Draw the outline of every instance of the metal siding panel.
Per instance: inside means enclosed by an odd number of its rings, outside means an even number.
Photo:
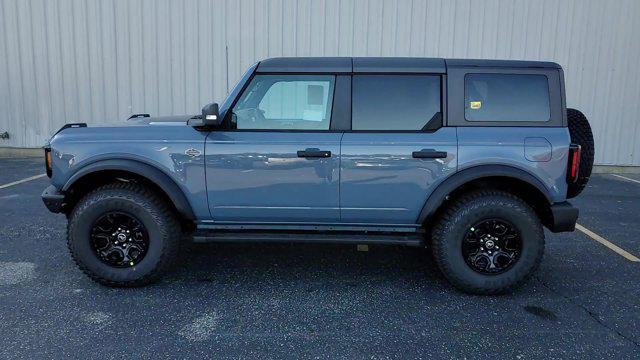
[[[48,74],[49,109],[47,127],[42,129],[39,134],[39,138],[44,138],[49,134],[59,128],[64,121],[65,116],[64,105],[64,89],[62,85],[63,73],[62,75],[60,32],[59,22],[58,3],[47,1],[44,6],[45,12],[45,36],[48,64],[46,70]]]
[[[10,138],[7,140],[0,140],[1,146],[24,146],[26,143],[23,138],[24,130],[22,125],[24,121],[22,114],[23,105],[22,93],[21,64],[20,57],[19,40],[16,15],[17,11],[15,1],[8,0],[4,0],[0,5],[2,9],[0,20],[2,20],[2,37],[4,41],[4,45],[2,49],[5,55],[0,65],[5,66],[5,69],[0,69],[6,76],[6,82],[0,82],[1,89],[0,93],[4,98],[7,103],[6,110],[1,112],[0,131],[5,131],[9,132]]]
[[[117,104],[116,115],[117,119],[125,119],[132,114],[131,87],[132,87],[131,76],[130,37],[129,18],[130,12],[127,6],[127,2],[122,0],[115,0],[113,6],[113,14],[114,24],[113,28],[114,34],[114,45],[117,56],[115,58],[115,65],[116,71],[115,78],[116,106]]]
[[[80,0],[2,0],[0,51],[5,53],[0,62],[0,106],[7,110],[0,114],[0,130],[10,131],[11,139],[0,141],[0,146],[37,147],[64,122],[118,122],[131,113],[146,112],[156,115],[195,113],[208,101],[221,102],[248,66],[262,58],[278,56],[392,56],[467,57],[548,60],[559,62],[565,70],[568,105],[582,110],[590,118],[596,137],[596,163],[602,164],[640,165],[640,126],[637,117],[640,107],[640,73],[635,64],[640,55],[640,43],[634,38],[640,31],[640,2],[624,0],[613,6],[602,0],[531,1],[521,0],[490,0],[483,2],[468,0],[370,0],[254,0],[140,1],[110,0],[95,2]]]
[[[398,3],[394,1],[383,1],[381,23],[382,28],[381,35],[381,56],[391,56],[394,54],[395,34],[395,30],[397,26],[397,19]]]
[[[640,165],[640,136],[640,121],[638,121],[638,114],[640,114],[640,102],[637,100],[640,99],[640,79],[638,75],[637,60],[640,56],[640,47],[637,40],[635,42],[636,46],[631,48],[630,54],[624,54],[629,58],[628,67],[622,70],[623,73],[628,73],[635,70],[636,78],[627,78],[629,84],[631,84],[630,88],[625,88],[624,90],[628,100],[624,104],[633,104],[628,108],[629,112],[622,112],[626,114],[627,124],[633,124],[627,128],[635,127],[635,131],[631,132],[625,132],[626,136],[631,136],[631,147],[627,150],[631,152],[631,164]],[[629,11],[633,19],[631,31],[629,31],[631,38],[635,38],[640,31],[640,6],[640,2],[629,0],[633,5],[633,11]],[[630,139],[624,139],[628,141]]]
[[[0,26],[0,31],[3,31],[0,35],[0,84],[8,84],[5,86],[0,86],[0,107],[3,113],[10,114],[11,112],[11,100],[8,68],[8,53],[6,43],[6,30],[4,27],[5,21],[5,15],[6,13],[4,9],[5,5],[3,0],[0,0],[0,20],[2,23]],[[0,134],[8,130],[11,125],[12,129],[14,124],[10,124],[10,116],[0,116]],[[9,145],[11,138],[0,140],[0,146],[5,145],[5,146]],[[15,134],[11,134],[12,137]]]
[[[213,93],[208,102],[215,101],[222,103],[226,94],[232,90],[227,87],[228,78],[227,55],[226,49],[227,43],[226,31],[227,27],[227,19],[223,16],[217,16],[218,21],[212,21],[213,31],[212,47],[211,52],[206,52],[214,59],[213,64],[213,74],[211,80],[213,84]],[[212,13],[221,14],[225,14],[226,4],[221,0],[213,2]],[[200,105],[206,105],[204,103]]]
[[[157,61],[158,57],[157,46],[157,19],[156,2],[153,0],[144,0],[142,6],[142,51],[143,65],[142,63],[143,78],[144,100],[144,112],[148,113],[159,114],[158,107],[158,80]]]
[[[352,53],[353,39],[353,35],[354,27],[352,19],[353,18],[354,0],[341,0],[339,6],[340,10],[339,15],[339,22],[340,34],[341,34],[338,45],[339,49],[339,56],[347,56]]]
[[[240,13],[239,15],[242,20],[242,25],[239,30],[240,39],[239,43],[240,53],[239,61],[237,61],[240,65],[236,74],[237,76],[252,63],[255,58],[255,9],[253,0],[240,0]]]
[[[309,20],[308,24],[309,32],[309,50],[308,54],[311,56],[326,56],[325,47],[326,38],[325,33],[325,17],[324,10],[325,0],[315,0],[310,2],[308,7],[309,15]],[[262,56],[258,57],[262,59]]]
[[[382,52],[381,40],[382,38],[382,17],[383,5],[380,0],[372,0],[367,3],[368,7],[368,15],[366,19],[366,23],[367,25],[365,34],[366,38],[366,53],[369,57],[372,53],[379,57]]]
[[[197,114],[204,105],[213,101],[214,97],[215,62],[224,61],[224,56],[220,57],[223,52],[216,54],[214,51],[215,34],[214,30],[216,23],[222,21],[220,17],[216,15],[216,7],[212,1],[204,0],[199,0],[199,28],[200,30],[198,54],[199,68],[198,74],[199,78],[199,93],[196,98],[197,104],[193,107],[187,105],[186,110],[181,113]]]
[[[455,20],[456,16],[455,11],[455,2],[446,0],[441,0],[441,7],[440,22],[441,26],[440,35],[440,42],[438,50],[438,56],[444,58],[446,54],[453,55],[455,32],[456,27]]]
[[[473,4],[469,4],[468,30],[464,35],[466,39],[466,44],[463,57],[468,58],[477,58],[481,57],[481,49],[485,46],[482,42],[483,23],[483,19],[485,8],[485,6],[474,6]]]
[[[393,50],[393,54],[396,56],[409,56],[411,48],[411,8],[413,4],[413,1],[398,2],[398,7],[396,15],[396,21],[395,38]],[[353,56],[359,56],[354,51]]]
[[[115,5],[113,0],[101,0],[100,5],[101,16],[100,43],[101,53],[103,64],[101,76],[101,82],[103,86],[103,99],[104,109],[103,120],[110,122],[115,122],[123,119],[119,116],[118,93],[118,88],[117,81],[118,77],[117,62],[117,58],[122,54],[118,54],[116,42],[115,21]]]
[[[32,1],[30,4],[31,20],[27,23],[31,25],[31,46],[33,50],[33,68],[35,79],[34,85],[35,95],[35,103],[31,103],[34,108],[38,126],[28,126],[27,131],[30,141],[37,144],[42,132],[47,132],[50,126],[51,108],[50,100],[51,96],[49,89],[49,73],[48,68],[49,64],[48,45],[46,38],[46,16],[44,7],[45,3],[41,1]],[[38,145],[42,146],[43,142]]]
[[[182,2],[171,0],[169,3],[168,21],[167,26],[169,30],[168,36],[169,50],[170,86],[170,94],[168,100],[171,104],[171,114],[185,114],[187,108],[185,91],[185,71],[186,67],[185,60],[185,24],[183,20],[185,16],[185,8]]]
[[[324,16],[325,39],[324,46],[324,54],[327,56],[339,56],[339,40],[342,34],[340,34],[339,21],[339,5],[341,3],[337,0],[326,0],[323,8]]]
[[[296,21],[296,56],[311,56],[310,17],[311,19],[310,6],[310,0],[298,0],[296,3],[297,14]]]
[[[240,78],[242,69],[240,65],[241,51],[241,40],[240,36],[241,28],[243,25],[240,8],[240,1],[228,1],[226,4],[226,22],[227,36],[226,41],[228,57],[228,77],[227,81],[228,87],[227,92],[230,92],[233,87],[235,80]]]
[[[35,56],[33,47],[34,43],[31,24],[32,22],[31,4],[27,2],[18,1],[17,12],[18,35],[20,60],[21,82],[16,85],[21,87],[22,108],[18,115],[21,120],[20,125],[22,131],[21,142],[27,144],[34,144],[31,146],[38,146],[34,140],[33,131],[37,128],[41,126],[38,115],[38,93],[37,78],[35,72]]]
[[[171,65],[171,40],[170,7],[168,0],[156,0],[156,18],[155,16],[156,30],[157,56],[156,58],[157,78],[158,108],[157,112],[161,114],[173,114],[172,82]],[[185,3],[195,7],[195,1],[190,1]],[[197,81],[194,85],[194,93],[198,92]],[[192,68],[197,75],[198,69],[197,65]],[[196,42],[198,37],[198,33],[196,29]],[[194,19],[197,27],[197,16]],[[196,101],[198,96],[194,96]]]
[[[145,108],[145,90],[144,63],[144,47],[143,49],[144,40],[142,19],[143,15],[143,6],[142,2],[132,2],[124,0],[128,7],[128,22],[130,30],[128,34],[129,46],[129,55],[130,77],[129,79],[131,92],[131,98],[130,113],[132,114],[149,112],[151,110]]]
[[[101,7],[99,2],[87,2],[87,18],[89,59],[89,79],[91,90],[91,107],[92,111],[90,120],[94,122],[105,122],[111,120],[106,118],[105,109],[105,93],[104,70],[103,44],[101,35],[103,19],[102,14]]]
[[[193,1],[189,2],[183,3],[184,11],[182,22],[184,31],[184,38],[180,41],[183,45],[181,51],[184,56],[184,66],[180,69],[176,69],[179,79],[179,83],[175,84],[176,87],[182,87],[181,91],[184,95],[185,112],[192,113],[197,109],[201,108],[204,104],[200,104],[199,88],[200,78],[200,65],[201,59],[199,37],[203,25],[200,21],[199,10],[197,4]],[[171,99],[166,100],[171,102]],[[189,19],[189,21],[184,20]]]

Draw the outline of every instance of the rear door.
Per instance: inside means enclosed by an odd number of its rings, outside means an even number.
[[[351,131],[344,134],[341,144],[341,170],[340,193],[341,222],[350,223],[411,224],[415,223],[427,198],[441,180],[456,171],[456,156],[457,150],[456,127],[442,127],[442,76],[425,74],[355,74],[352,81],[352,120]]]
[[[336,79],[336,75],[257,74],[253,78],[230,111],[232,115],[227,129],[211,132],[206,141],[206,176],[209,206],[214,221],[248,223],[255,222],[274,223],[319,221],[336,222],[339,218],[339,168],[341,132],[331,130],[333,102]]]

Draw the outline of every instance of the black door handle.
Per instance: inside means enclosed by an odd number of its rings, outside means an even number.
[[[326,158],[331,157],[331,151],[325,151],[314,148],[310,148],[310,149],[301,150],[297,151],[297,155],[298,157],[311,158]]]
[[[423,149],[421,150],[412,152],[412,157],[415,158],[446,158],[447,156],[447,152],[442,151],[438,151],[431,149]]]

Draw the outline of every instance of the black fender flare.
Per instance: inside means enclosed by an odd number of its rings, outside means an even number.
[[[66,182],[61,190],[64,192],[70,189],[74,183],[85,176],[99,171],[116,170],[131,172],[146,178],[156,184],[169,198],[181,216],[189,220],[196,220],[193,211],[184,193],[171,177],[161,170],[156,167],[140,161],[129,159],[109,159],[105,160],[100,160],[84,166],[74,173]]]
[[[550,204],[553,202],[549,195],[549,192],[545,185],[537,178],[524,170],[508,165],[480,165],[464,169],[447,178],[439,184],[427,199],[421,211],[417,220],[417,224],[422,224],[426,221],[431,218],[444,202],[449,194],[463,185],[477,179],[500,176],[512,178],[523,181],[536,188],[547,200]]]

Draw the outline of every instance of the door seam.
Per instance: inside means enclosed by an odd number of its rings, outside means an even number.
[[[341,177],[342,165],[341,167],[342,155],[342,144],[343,138],[345,133],[343,132],[342,131],[339,143],[339,148],[338,169],[338,203],[339,217],[339,221],[342,222],[342,213],[341,192],[341,188],[342,184]]]

